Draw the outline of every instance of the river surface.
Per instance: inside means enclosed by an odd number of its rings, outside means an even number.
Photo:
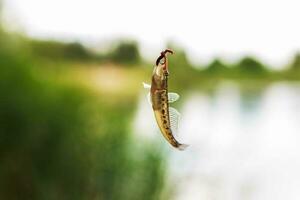
[[[134,129],[136,133],[147,139],[157,140],[168,149],[168,179],[174,186],[174,200],[277,200],[300,200],[300,83],[293,83],[279,82],[257,89],[244,90],[232,82],[222,82],[211,92],[197,91],[197,90],[186,92],[180,100],[181,102],[174,105],[181,113],[178,140],[190,144],[187,150],[182,152],[171,149],[158,133],[150,106],[145,96],[146,92],[142,92],[135,118]]]

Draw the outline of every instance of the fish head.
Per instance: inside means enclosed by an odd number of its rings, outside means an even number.
[[[173,54],[173,51],[169,49],[164,50],[166,51],[161,52],[161,55],[157,58],[156,63],[156,67],[155,65],[153,75],[155,75],[159,77],[160,79],[164,79],[165,77],[169,75],[168,66],[167,54],[169,53]]]

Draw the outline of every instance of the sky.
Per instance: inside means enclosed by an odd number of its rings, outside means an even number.
[[[18,29],[33,37],[46,38],[52,38],[70,41],[77,40],[90,44],[100,42],[110,41],[116,38],[125,38],[134,39],[140,42],[142,53],[146,58],[154,59],[157,55],[170,41],[185,49],[192,63],[206,63],[217,57],[222,58],[226,61],[235,61],[246,55],[254,56],[278,69],[288,63],[295,53],[300,50],[300,28],[299,24],[300,14],[299,9],[300,3],[295,0],[212,0],[187,0],[183,1],[173,0],[154,0],[150,1],[134,0],[111,0],[107,1],[97,0],[6,0],[4,3],[6,24],[12,29]]]

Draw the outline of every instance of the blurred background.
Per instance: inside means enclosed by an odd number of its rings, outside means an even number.
[[[147,2],[135,0],[124,1],[66,0],[0,0],[0,199],[70,199],[121,200],[131,199],[196,200],[200,199],[213,200],[234,200],[299,199],[300,171],[300,36],[298,2],[291,0],[255,0],[248,2],[235,0],[217,1],[151,1]],[[173,105],[182,113],[178,140],[191,145],[186,151],[180,152],[170,147],[158,131],[151,108],[146,99],[147,91],[142,88],[142,81],[150,83],[154,62],[164,48],[172,48],[176,53],[170,57],[170,90],[179,93],[182,98]]]

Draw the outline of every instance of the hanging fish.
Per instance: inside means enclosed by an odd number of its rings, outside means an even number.
[[[161,54],[156,61],[156,65],[154,68],[152,76],[152,81],[151,85],[144,83],[144,88],[151,89],[148,95],[148,99],[153,109],[157,124],[162,134],[169,143],[174,147],[180,150],[184,150],[188,145],[179,143],[174,137],[174,133],[178,131],[178,123],[180,115],[178,111],[174,108],[169,106],[169,103],[173,103],[179,99],[179,95],[176,93],[168,93],[168,75],[169,77],[167,54],[169,53],[173,54],[173,50],[166,49],[165,51],[161,52]]]

